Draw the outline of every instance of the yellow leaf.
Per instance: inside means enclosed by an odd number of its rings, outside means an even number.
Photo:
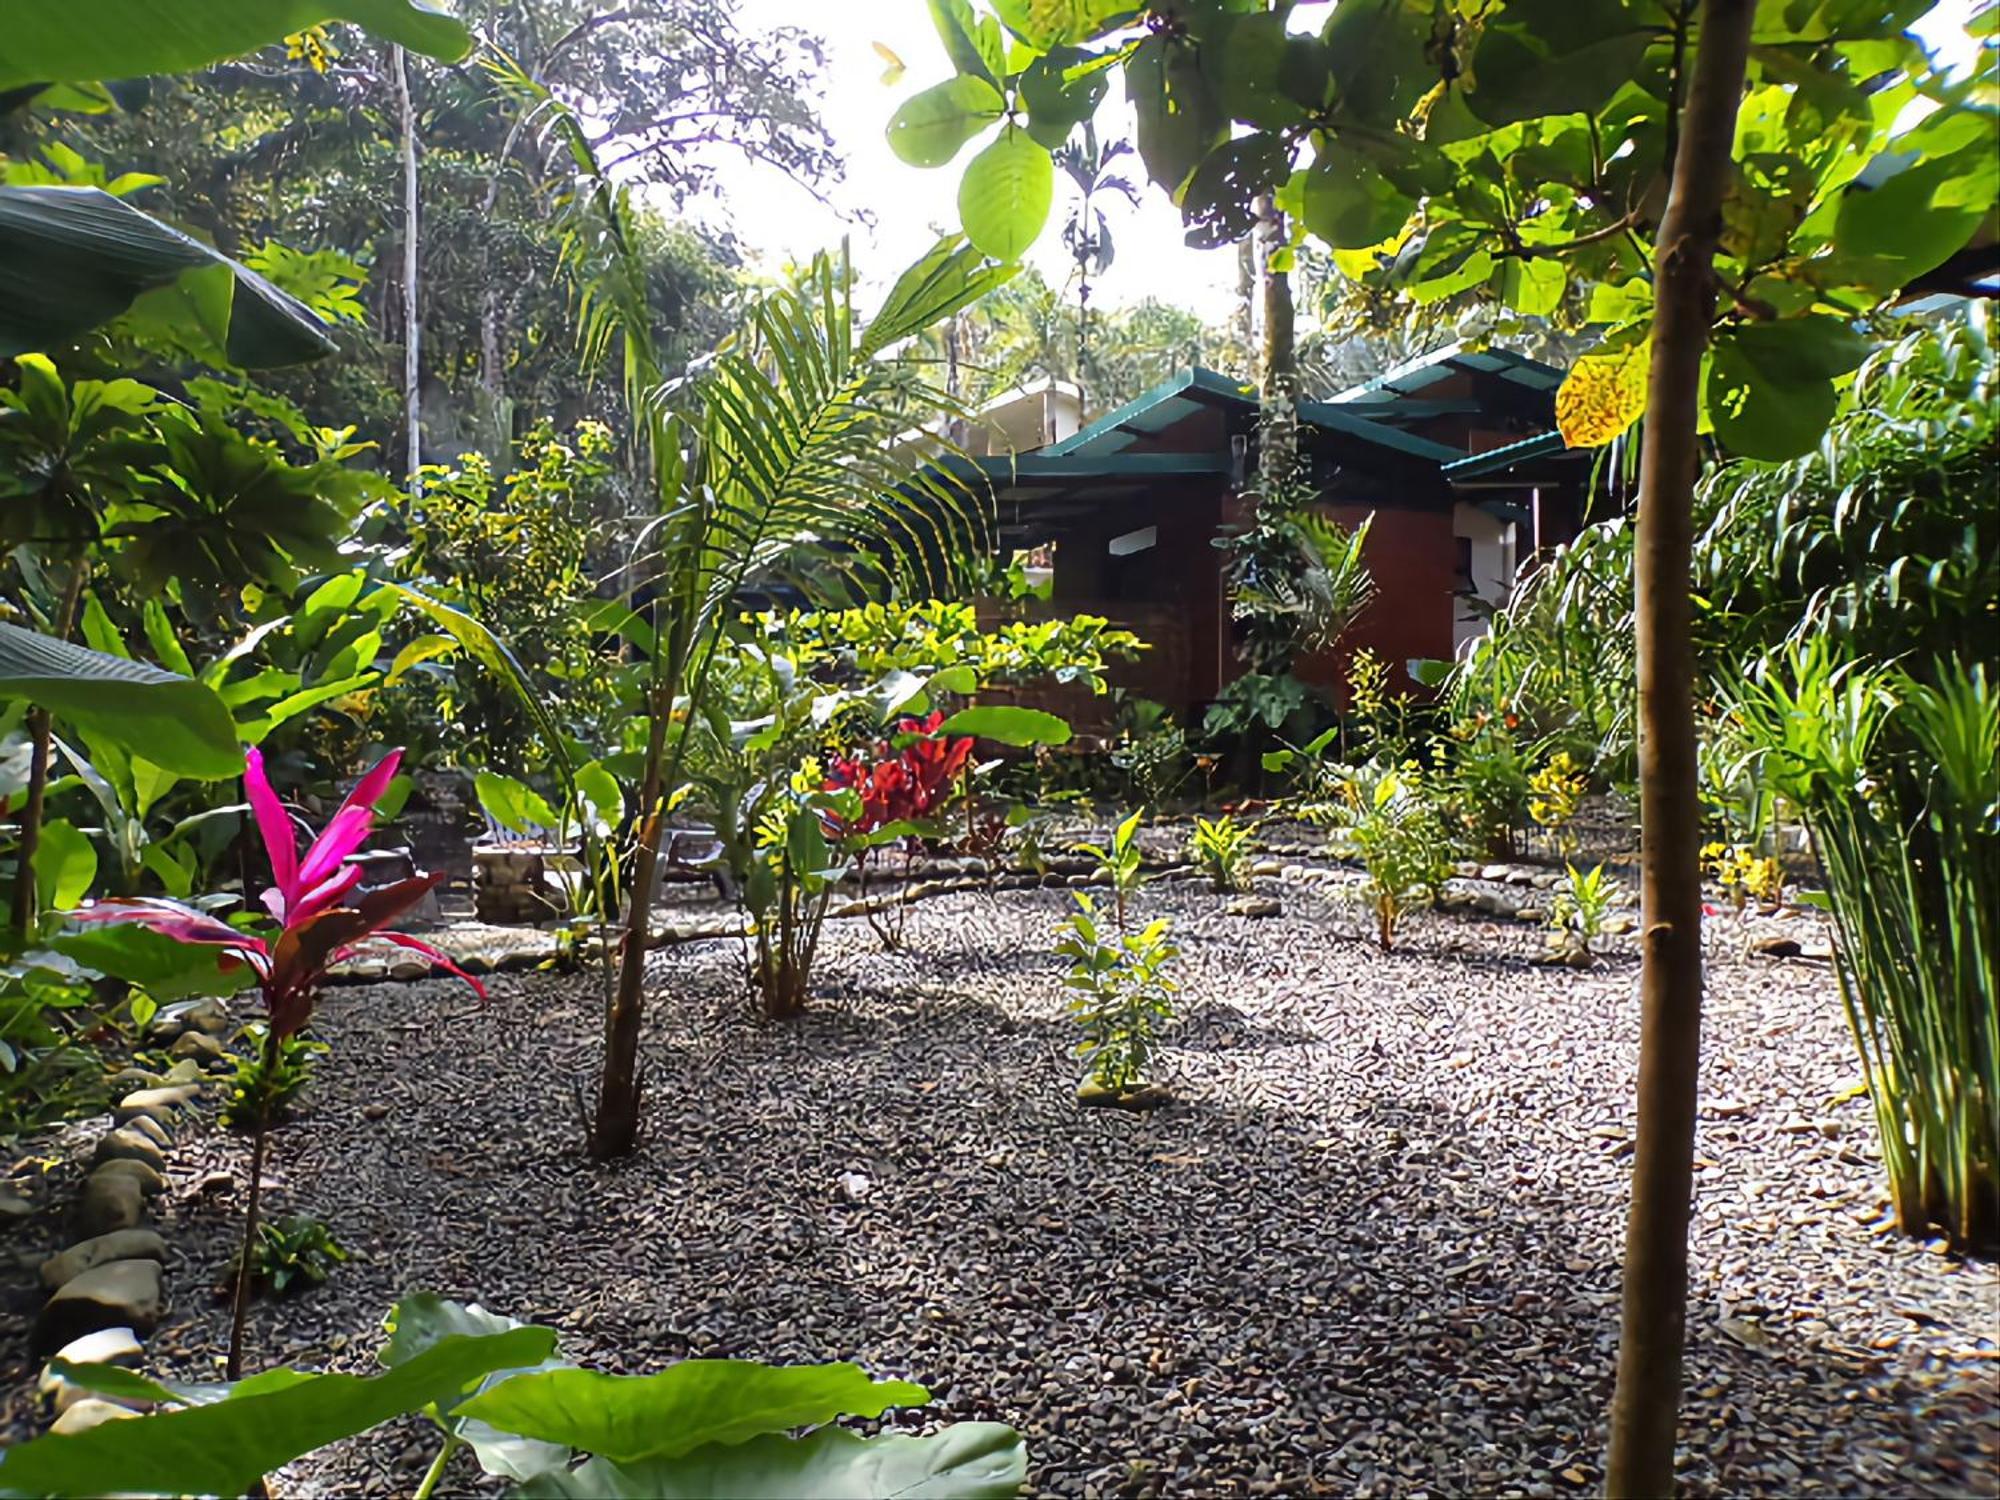
[[[883,85],[893,85],[901,79],[906,69],[906,64],[895,51],[880,41],[875,41],[870,44],[878,56],[886,65],[880,80]]]
[[[1645,410],[1650,359],[1650,338],[1616,352],[1586,355],[1576,361],[1558,392],[1556,403],[1557,423],[1566,444],[1571,448],[1600,446],[1623,433]]]

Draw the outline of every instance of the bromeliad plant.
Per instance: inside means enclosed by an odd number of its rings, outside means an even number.
[[[468,983],[484,1000],[484,987],[431,945],[389,928],[444,879],[442,874],[423,874],[362,892],[363,869],[350,861],[372,834],[377,808],[396,775],[402,752],[391,751],[358,783],[302,856],[298,850],[292,820],[270,783],[259,751],[252,747],[246,755],[245,791],[269,859],[273,880],[260,899],[272,922],[261,934],[250,921],[239,927],[201,909],[165,898],[140,897],[104,899],[68,913],[69,919],[85,926],[134,924],[187,944],[218,948],[225,968],[247,967],[255,976],[266,1020],[262,1077],[267,1083],[279,1075],[282,1047],[308,1024],[330,968],[368,947],[385,944],[416,951]],[[257,1100],[251,1115],[254,1131],[244,1232],[245,1258],[256,1241],[271,1101]],[[250,1283],[238,1276],[228,1366],[231,1379],[240,1376]]]
[[[1392,949],[1398,924],[1413,901],[1432,901],[1452,870],[1455,851],[1440,799],[1420,768],[1413,763],[1395,765],[1374,762],[1345,772],[1336,795],[1302,810],[1307,817],[1333,824],[1336,851],[1359,861],[1368,873],[1363,892],[1375,914],[1379,946],[1385,951]]]

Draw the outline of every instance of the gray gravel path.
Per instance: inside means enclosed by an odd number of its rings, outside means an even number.
[[[916,909],[910,953],[881,955],[858,922],[830,934],[819,1009],[791,1026],[751,1022],[728,944],[700,944],[659,956],[650,1022],[648,1135],[637,1158],[606,1171],[581,1160],[575,1093],[597,1057],[598,994],[590,978],[500,977],[484,1014],[448,984],[362,986],[331,995],[320,1030],[333,1047],[314,1100],[274,1147],[280,1206],[321,1213],[362,1256],[324,1289],[256,1313],[256,1359],[361,1368],[383,1309],[404,1288],[426,1288],[560,1326],[573,1357],[636,1372],[691,1353],[793,1360],[848,1358],[932,1388],[931,1419],[1004,1418],[1027,1430],[1036,1492],[1096,1496],[1583,1494],[1597,1489],[1611,1377],[1635,1042],[1636,961],[1628,945],[1594,972],[1535,966],[1536,931],[1455,914],[1414,917],[1402,952],[1378,954],[1337,891],[1264,882],[1287,906],[1279,919],[1234,920],[1198,885],[1155,886],[1140,909],[1172,913],[1185,946],[1183,1017],[1167,1055],[1176,1103],[1150,1118],[1078,1109],[1049,933],[1065,906],[1059,892],[945,898]],[[1715,926],[1682,1484],[1690,1494],[1992,1495],[2000,1444],[1995,1273],[1884,1233],[1880,1172],[1826,965],[1747,956],[1734,921]],[[194,1192],[204,1173],[244,1168],[241,1143],[215,1135],[178,1149],[167,1222],[179,1308],[153,1344],[180,1375],[211,1373],[226,1319],[198,1287],[224,1261],[241,1194]],[[431,1451],[413,1427],[296,1464],[281,1494],[407,1494]],[[0,1371],[18,1390],[25,1363],[6,1341]],[[446,1490],[478,1490],[468,1468]]]

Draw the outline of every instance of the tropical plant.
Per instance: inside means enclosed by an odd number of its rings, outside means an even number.
[[[1189,748],[1186,732],[1164,705],[1153,700],[1140,698],[1123,701],[1118,711],[1117,740],[1110,757],[1113,765],[1125,773],[1142,804],[1158,806],[1173,798],[1197,767]]]
[[[1375,917],[1378,943],[1385,952],[1392,948],[1399,923],[1413,901],[1433,901],[1454,867],[1455,851],[1439,793],[1415,763],[1396,765],[1375,761],[1358,768],[1341,768],[1334,796],[1304,808],[1305,816],[1331,824],[1335,851],[1360,862],[1368,877],[1361,890]]]
[[[872,856],[884,846],[885,830],[903,848],[905,855],[925,837],[942,834],[940,823],[952,798],[962,793],[971,819],[969,761],[975,742],[971,737],[954,738],[938,734],[947,715],[939,708],[923,719],[903,718],[896,723],[894,738],[878,741],[868,752],[829,757],[825,790],[853,790],[861,799],[860,816],[852,822],[837,820],[837,831],[843,843],[854,845],[853,866],[868,920],[887,949],[900,948],[908,901],[895,902],[893,916],[885,917],[867,897],[867,876]]]
[[[1089,856],[1096,861],[1095,879],[1112,888],[1117,926],[1121,932],[1125,929],[1128,901],[1145,881],[1143,853],[1137,841],[1137,834],[1144,817],[1144,808],[1136,809],[1116,826],[1110,839],[1104,843],[1080,842],[1074,846],[1075,851]]]
[[[262,1128],[289,1119],[295,1101],[312,1082],[319,1060],[330,1050],[327,1045],[295,1031],[270,1044],[268,1024],[254,1021],[243,1030],[249,1051],[237,1055],[227,1098],[218,1118],[228,1128]]]
[[[1490,857],[1503,858],[1516,853],[1519,831],[1530,817],[1534,787],[1531,779],[1532,747],[1522,743],[1513,716],[1482,711],[1453,725],[1439,744],[1452,811],[1470,845]]]
[[[988,1422],[955,1423],[925,1437],[898,1433],[869,1437],[832,1425],[841,1417],[879,1418],[893,1406],[924,1406],[929,1392],[908,1380],[873,1380],[853,1364],[774,1366],[743,1360],[684,1360],[649,1376],[610,1375],[558,1359],[556,1330],[418,1293],[395,1304],[373,1377],[277,1369],[231,1386],[161,1382],[117,1365],[57,1363],[54,1370],[74,1386],[155,1409],[78,1435],[52,1435],[15,1445],[0,1456],[0,1486],[39,1496],[241,1494],[260,1487],[264,1475],[320,1447],[420,1413],[439,1431],[440,1451],[414,1495],[431,1500],[456,1455],[469,1452],[486,1475],[513,1483],[517,1495],[545,1500],[599,1500],[638,1495],[754,1495],[782,1500],[844,1495],[922,1494],[937,1500],[1007,1500],[1026,1479],[1026,1447],[1014,1429]]]
[[[1623,887],[1601,862],[1584,872],[1570,862],[1554,889],[1549,921],[1556,934],[1554,947],[1587,963],[1595,958],[1593,944],[1603,935],[1612,912],[1627,897]]]
[[[265,1220],[258,1227],[257,1237],[250,1251],[247,1280],[276,1296],[323,1284],[349,1256],[324,1220],[298,1213]],[[234,1269],[232,1279],[242,1277],[243,1271]]]
[[[1576,840],[1572,825],[1588,791],[1588,779],[1566,750],[1558,750],[1529,777],[1529,814],[1553,839],[1559,852],[1566,857],[1574,851]]]
[[[1218,893],[1240,892],[1248,888],[1251,859],[1255,849],[1256,829],[1254,824],[1237,822],[1232,816],[1225,814],[1214,819],[1197,815],[1190,841],[1190,856],[1198,868],[1207,874]]]
[[[262,893],[261,904],[275,925],[269,938],[192,906],[156,896],[110,898],[67,912],[68,919],[83,926],[133,925],[180,943],[208,947],[255,976],[267,1026],[263,1041],[266,1084],[278,1075],[280,1046],[308,1025],[330,967],[378,943],[413,950],[466,981],[484,999],[484,987],[430,944],[388,928],[441,882],[442,874],[418,875],[356,894],[364,869],[349,861],[372,834],[377,805],[395,778],[402,752],[392,751],[359,781],[303,855],[298,851],[292,819],[269,782],[259,750],[247,752],[244,790],[268,856],[274,884]],[[255,1243],[269,1120],[268,1106],[251,1116],[254,1131],[243,1244]],[[230,1377],[241,1374],[248,1282],[239,1279],[229,1352]]]
[[[1078,908],[1058,926],[1057,955],[1070,961],[1064,984],[1069,993],[1067,1009],[1085,1033],[1075,1051],[1088,1061],[1087,1081],[1117,1097],[1147,1082],[1159,1027],[1172,1019],[1176,985],[1166,971],[1180,951],[1170,939],[1171,921],[1163,916],[1135,931],[1126,929],[1121,898],[1114,930],[1106,930],[1087,891],[1072,892]]]
[[[636,794],[625,799],[642,831],[631,870],[627,923],[607,1015],[605,1058],[591,1130],[591,1150],[599,1157],[623,1155],[637,1139],[640,1091],[637,1063],[650,911],[656,891],[660,818],[680,779],[688,738],[670,727],[705,717],[713,661],[744,586],[754,579],[804,578],[831,559],[851,558],[853,573],[933,579],[981,548],[986,530],[980,506],[893,440],[923,412],[940,409],[941,399],[893,349],[1011,275],[954,237],[943,241],[897,279],[874,318],[864,324],[853,312],[853,271],[845,256],[819,256],[791,284],[766,292],[748,308],[741,332],[685,380],[674,381],[657,342],[645,264],[637,248],[632,198],[593,155],[589,130],[534,80],[515,71],[506,80],[524,106],[542,115],[579,170],[565,210],[566,260],[576,280],[584,354],[592,363],[617,350],[638,453],[657,510],[633,555],[632,587],[646,591],[651,643],[639,708],[647,726]]]
[[[1995,991],[2000,940],[2000,697],[1983,665],[1946,661],[1923,665],[1927,681],[1906,670],[1863,667],[1825,638],[1775,655],[1729,695],[1747,742],[1764,760],[1763,773],[1799,811],[1813,836],[1838,937],[1835,966],[1874,1111],[1897,1220],[1908,1234],[1940,1230],[1956,1245],[1990,1252],[2000,1241],[2000,1000]]]

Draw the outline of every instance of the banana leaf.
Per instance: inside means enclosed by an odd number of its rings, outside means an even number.
[[[209,358],[247,369],[304,362],[332,352],[335,346],[319,316],[251,270],[109,193],[86,186],[0,187],[0,357],[59,347],[134,307]]]

